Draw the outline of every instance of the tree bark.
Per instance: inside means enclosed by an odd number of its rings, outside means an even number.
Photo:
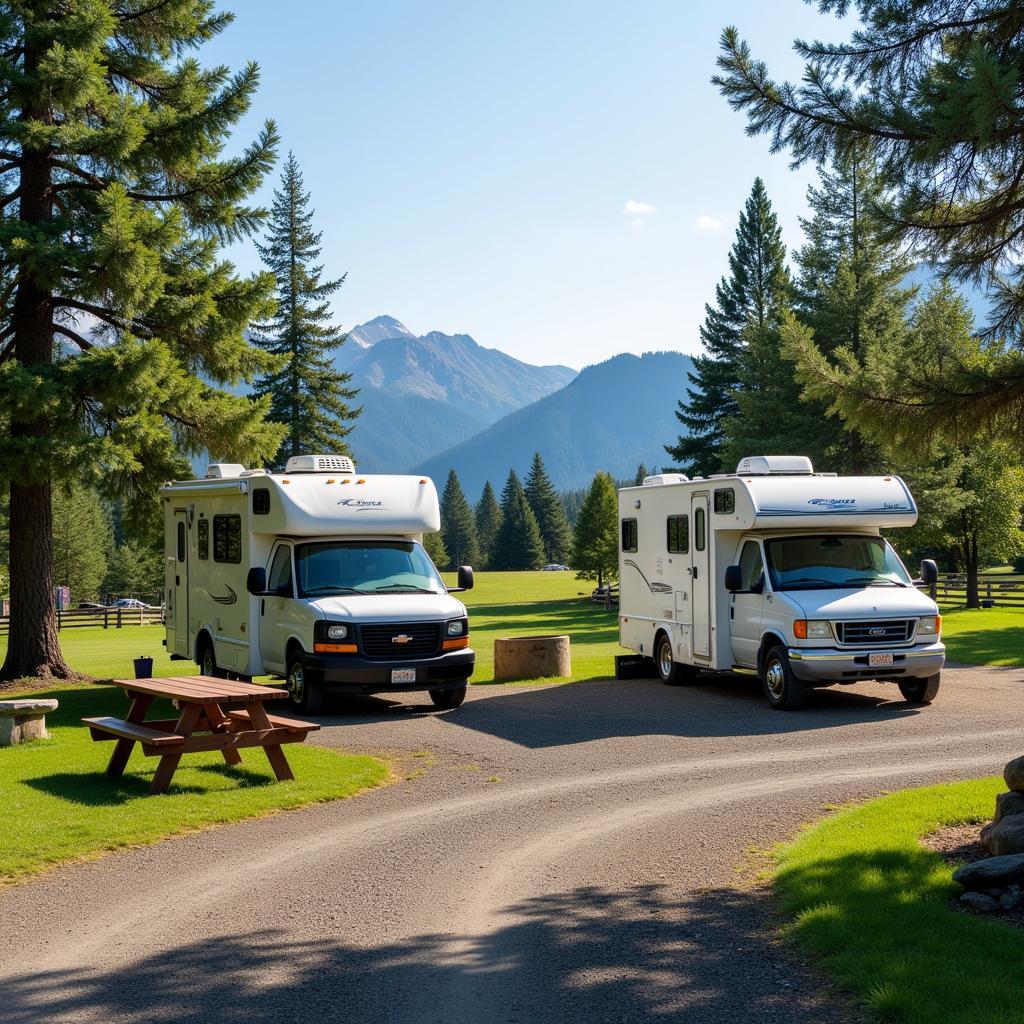
[[[44,469],[44,481],[10,482],[10,610],[8,650],[0,675],[0,681],[35,675],[67,677],[71,674],[60,649],[53,595],[53,552],[51,486]],[[38,284],[31,269],[22,262],[12,314],[13,356],[25,367],[50,365],[53,361],[52,294]],[[52,220],[50,153],[24,148],[21,161],[19,218],[27,224],[38,225]],[[26,440],[47,437],[50,428],[46,418],[42,416],[10,424],[11,436]],[[35,75],[39,57],[30,41],[26,42],[25,69],[29,76]],[[21,115],[23,120],[43,120],[49,116],[45,106],[35,108],[26,103]]]

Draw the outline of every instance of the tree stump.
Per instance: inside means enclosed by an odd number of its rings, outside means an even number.
[[[50,738],[45,726],[45,712],[58,709],[58,701],[51,699],[14,699],[0,701],[0,747],[14,745],[34,739]]]
[[[539,678],[571,676],[570,639],[568,635],[532,636],[495,639],[494,648],[494,663],[495,681],[515,681]]]

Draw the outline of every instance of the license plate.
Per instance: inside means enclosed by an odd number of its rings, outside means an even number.
[[[868,661],[869,667],[891,667],[894,663],[893,653],[871,653],[868,657]]]
[[[391,684],[415,683],[416,679],[416,669],[408,668],[410,669],[393,669],[391,672]]]

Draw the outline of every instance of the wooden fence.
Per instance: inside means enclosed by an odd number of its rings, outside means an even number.
[[[101,627],[105,629],[118,629],[132,626],[162,624],[164,620],[164,611],[160,608],[142,608],[111,607],[107,608],[56,610],[58,630],[83,627]],[[0,636],[6,636],[9,631],[9,617],[0,617]]]
[[[979,597],[983,607],[1015,607],[1024,609],[1024,575],[994,574],[980,575],[978,585]],[[966,577],[962,574],[945,574],[940,577],[937,583],[931,586],[919,584],[920,588],[940,604],[953,605],[963,605],[966,601]]]

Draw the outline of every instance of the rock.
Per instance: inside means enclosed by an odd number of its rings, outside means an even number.
[[[1001,909],[1007,912],[1017,910],[1024,900],[1020,892],[1008,892],[999,898],[999,902]]]
[[[972,891],[967,891],[960,896],[960,904],[974,911],[984,913],[992,913],[996,912],[1000,909],[1000,905],[995,899],[980,892]]]
[[[996,808],[992,822],[998,823],[1003,817],[1024,813],[1024,793],[1011,791],[997,795],[996,800]]]
[[[496,681],[512,681],[551,677],[571,676],[570,638],[567,634],[547,636],[532,636],[508,638],[499,638],[494,641],[494,677]]]
[[[954,873],[953,878],[967,890],[981,890],[997,886],[1005,887],[1013,883],[1024,883],[1024,854],[1006,856],[997,856],[984,859],[963,866]]]
[[[1020,793],[1024,793],[1024,755],[1007,763],[1004,769],[1004,779],[1008,788],[1012,791]]]
[[[984,893],[994,899],[999,900],[1004,893],[1004,890],[1000,888],[991,888],[984,890]]]
[[[49,737],[45,724],[45,712],[55,710],[58,706],[58,701],[53,699],[14,699],[0,701],[0,747],[16,745],[33,739],[44,739]]]
[[[994,823],[986,828],[983,833],[983,841],[986,847],[994,857],[1017,854],[1024,854],[1024,815],[1013,815],[1001,819],[998,823]]]

